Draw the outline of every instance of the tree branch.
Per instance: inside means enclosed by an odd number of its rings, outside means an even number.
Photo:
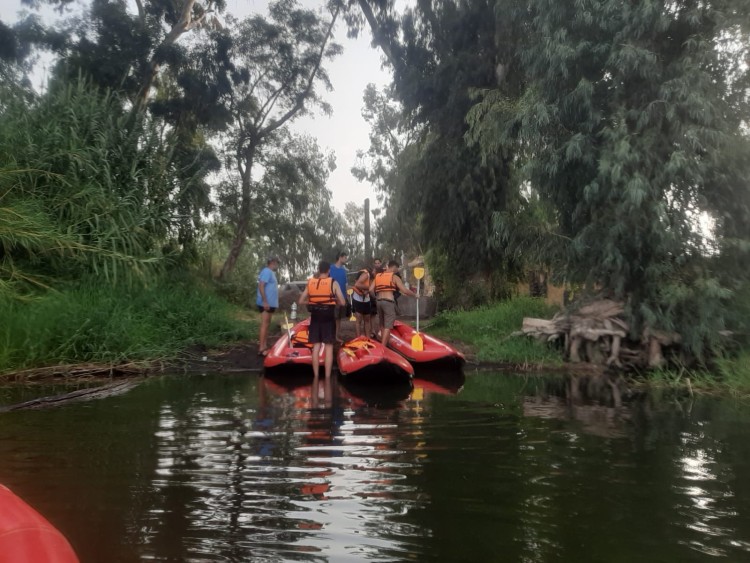
[[[333,28],[341,8],[339,3],[334,13],[323,41],[314,67],[311,72],[304,90],[298,95],[296,103],[283,115],[279,118],[270,122],[267,127],[263,128],[259,133],[264,136],[280,127],[290,119],[304,107],[304,103],[311,93],[316,76],[321,66],[325,51],[328,41],[332,35]]]
[[[381,49],[393,67],[396,72],[400,71],[402,66],[400,60],[395,55],[392,47],[376,18],[367,0],[357,0],[370,27],[373,38],[373,43]]]

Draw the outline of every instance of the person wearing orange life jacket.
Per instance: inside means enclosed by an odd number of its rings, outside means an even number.
[[[318,266],[318,273],[313,277],[309,279],[306,287],[299,299],[299,305],[307,305],[311,314],[308,338],[313,347],[312,354],[312,364],[314,375],[317,381],[319,366],[319,351],[322,344],[324,348],[324,361],[325,377],[330,379],[333,362],[333,346],[336,340],[335,313],[335,305],[344,306],[346,302],[339,284],[329,276],[330,263],[322,260]]]
[[[360,271],[353,287],[352,300],[352,306],[356,319],[355,326],[356,336],[364,335],[369,336],[371,333],[371,314],[372,308],[371,299],[369,291],[372,277],[368,269],[365,268]]]
[[[386,346],[390,337],[390,333],[396,319],[396,313],[395,292],[416,298],[416,293],[406,288],[401,278],[397,275],[400,265],[397,261],[391,259],[383,273],[377,274],[371,283],[370,292],[377,300],[378,314],[381,330],[381,343]]]

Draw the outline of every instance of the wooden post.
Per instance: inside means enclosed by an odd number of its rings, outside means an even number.
[[[372,258],[372,254],[370,234],[370,203],[369,198],[366,198],[364,202],[364,241],[365,260],[369,268],[369,264]]]

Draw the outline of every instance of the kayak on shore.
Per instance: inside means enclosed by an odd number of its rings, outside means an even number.
[[[309,342],[309,319],[305,319],[287,331],[284,331],[282,335],[269,350],[263,361],[265,371],[277,371],[282,368],[286,371],[297,371],[304,368],[311,372],[312,360],[312,346]],[[324,366],[324,351],[322,347],[319,354],[320,366]]]
[[[441,364],[446,366],[461,367],[465,362],[465,357],[460,351],[434,336],[421,332],[419,334],[423,342],[423,350],[415,350],[412,346],[412,338],[418,333],[411,325],[396,320],[388,342],[388,347],[401,355],[414,365],[431,364]]]
[[[410,363],[402,356],[383,346],[380,342],[364,336],[359,336],[342,345],[337,354],[337,362],[340,373],[349,381],[364,384],[396,384],[400,383],[410,385],[414,370]]]

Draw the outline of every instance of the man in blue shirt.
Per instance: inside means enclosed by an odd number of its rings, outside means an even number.
[[[279,260],[278,256],[270,256],[267,261],[267,266],[261,270],[258,279],[256,304],[261,315],[261,322],[259,336],[259,355],[266,356],[268,347],[267,344],[267,337],[272,315],[278,307],[278,284],[275,273],[278,268]]]
[[[340,288],[343,294],[347,295],[347,271],[344,265],[348,258],[348,253],[344,251],[337,252],[335,263],[331,265],[329,274],[331,278],[338,282]],[[336,305],[335,312],[336,339],[339,344],[344,343],[340,337],[340,327],[341,319],[347,317],[347,309],[346,305]]]

